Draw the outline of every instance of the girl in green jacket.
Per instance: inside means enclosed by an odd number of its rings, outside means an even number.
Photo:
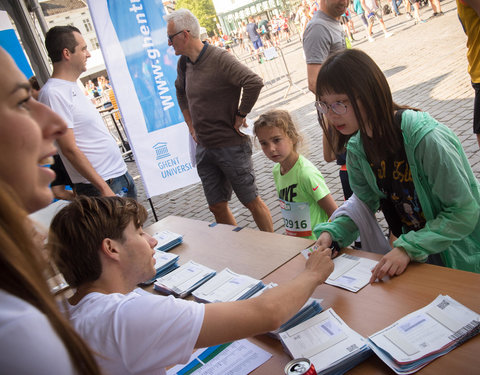
[[[397,239],[393,243],[393,249],[386,254],[372,271],[371,281],[403,273],[410,261],[428,262],[473,272],[480,272],[480,186],[474,175],[460,142],[453,132],[426,113],[394,104],[388,83],[381,70],[370,57],[360,50],[350,49],[331,55],[322,66],[317,79],[317,97],[316,104],[320,123],[327,135],[327,125],[335,130],[328,140],[336,154],[347,148],[347,167],[353,193],[374,212],[382,209],[390,230]],[[341,246],[348,246],[358,235],[357,227],[348,216],[340,216],[332,222],[317,225],[313,230],[318,237],[317,246],[321,248],[330,247],[333,239]]]

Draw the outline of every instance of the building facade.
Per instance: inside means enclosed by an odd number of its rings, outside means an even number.
[[[229,34],[241,30],[241,22],[243,21],[247,22],[249,16],[260,16],[265,19],[269,20],[275,15],[279,15],[283,12],[289,14],[293,8],[293,4],[297,1],[281,0],[213,0],[220,26],[224,34]]]

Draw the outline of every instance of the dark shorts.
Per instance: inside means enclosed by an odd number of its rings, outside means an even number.
[[[51,186],[68,185],[72,186],[72,182],[69,176],[59,155],[57,154],[58,155],[54,155],[54,164],[53,164],[49,167],[55,172],[56,176],[55,180],[51,183]]]
[[[197,171],[201,179],[206,199],[209,205],[213,205],[217,203],[230,201],[233,190],[242,204],[246,205],[255,199],[258,195],[253,168],[251,143],[247,142],[241,145],[228,147],[207,149],[200,145],[197,145],[196,155]]]
[[[258,38],[257,40],[252,42],[253,46],[255,50],[260,49],[258,48],[263,47],[263,43],[261,39],[262,38]]]
[[[472,81],[472,87],[474,88],[475,92],[474,104],[473,125],[473,132],[476,134],[480,134],[480,83],[473,83]]]
[[[137,191],[132,177],[128,172],[120,177],[112,178],[106,181],[109,186],[113,192],[117,195],[137,199]],[[87,183],[76,183],[73,187],[75,192],[77,195],[96,196],[101,196],[100,192],[94,185]]]

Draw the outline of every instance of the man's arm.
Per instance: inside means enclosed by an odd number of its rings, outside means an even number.
[[[64,135],[57,140],[57,142],[63,154],[77,171],[97,188],[103,196],[114,196],[114,193],[100,175],[98,174],[82,151],[78,147],[75,140],[73,129],[68,129]]]
[[[189,129],[189,131],[192,137],[197,144],[198,142],[196,138],[196,134],[194,129],[192,120],[190,112],[188,108],[186,108],[182,110],[182,113],[185,121]]]
[[[331,259],[331,250],[328,248],[322,251],[312,253],[308,260],[304,271],[291,281],[267,291],[259,297],[241,301],[209,304],[205,305],[205,315],[201,330],[195,346],[198,348],[205,347],[248,337],[276,329],[295,314],[305,303],[318,285],[324,282],[333,270],[333,263]]]
[[[331,162],[335,160],[336,160],[336,156],[328,140],[328,138],[324,131],[322,137],[323,152],[324,160],[327,162]],[[324,120],[328,131],[331,131],[331,128],[329,128],[328,122],[325,116]]]
[[[251,111],[257,100],[263,85],[263,79],[242,63],[235,57],[228,53],[223,53],[219,60],[219,69],[225,73],[225,75],[231,84],[242,88],[242,95],[238,109],[239,112],[243,115],[247,115]],[[241,120],[237,119],[237,123]]]
[[[320,71],[321,65],[322,64],[307,64],[307,68],[308,86],[309,90],[315,95],[316,95],[316,83],[319,71]]]

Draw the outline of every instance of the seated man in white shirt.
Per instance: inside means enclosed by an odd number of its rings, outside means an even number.
[[[60,211],[53,220],[50,227],[49,244],[56,262],[67,281],[77,291],[69,300],[69,311],[72,324],[97,355],[97,360],[106,374],[165,374],[165,368],[188,360],[194,348],[206,347],[239,339],[274,330],[294,315],[304,304],[317,286],[321,284],[333,270],[330,249],[312,253],[306,263],[305,270],[289,282],[267,291],[257,298],[241,301],[203,305],[195,302],[151,294],[135,289],[138,284],[153,277],[155,273],[153,253],[156,240],[143,231],[142,225],[147,217],[145,208],[132,199],[116,197],[81,197]]]

